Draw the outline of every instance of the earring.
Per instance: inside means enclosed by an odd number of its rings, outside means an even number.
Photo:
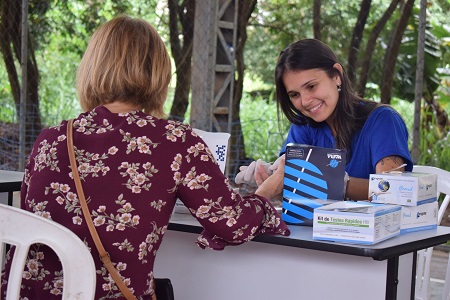
[[[341,92],[341,85],[338,85],[337,87],[337,91],[340,92]]]

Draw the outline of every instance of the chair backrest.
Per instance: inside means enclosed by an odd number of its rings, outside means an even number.
[[[430,276],[431,260],[433,251],[433,247],[428,248],[417,251],[416,277],[415,300],[429,300],[431,292],[429,289]],[[443,200],[439,207],[437,224],[440,224],[450,201],[450,172],[436,167],[419,165],[415,165],[413,168],[413,172],[437,174],[437,195],[438,199],[441,195],[445,195]],[[450,287],[446,279],[446,283],[443,292],[448,294]],[[449,273],[450,269],[446,271]]]
[[[437,186],[438,194],[437,196],[439,199],[440,195],[445,195],[445,196],[440,206],[438,214],[438,224],[440,224],[450,201],[450,172],[436,167],[428,166],[416,165],[412,168],[414,172],[426,173],[437,174],[438,178]]]
[[[30,245],[37,243],[42,243],[47,245],[52,248],[59,257],[62,264],[64,275],[63,299],[94,299],[96,282],[96,274],[95,265],[91,254],[85,244],[71,231],[65,227],[55,222],[18,208],[0,204],[0,257],[1,267],[4,263],[4,254],[5,244],[14,245],[15,250],[8,279],[7,292],[6,300],[19,299],[23,271]]]
[[[231,134],[224,132],[209,132],[194,128],[193,130],[203,139],[212,153],[220,168],[223,173],[225,173],[225,169],[226,165],[228,148],[228,142]]]

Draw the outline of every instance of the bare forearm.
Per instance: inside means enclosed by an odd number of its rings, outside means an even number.
[[[406,169],[403,167],[399,167],[404,164],[404,161],[402,157],[396,156],[387,156],[389,157],[385,157],[379,161],[376,165],[376,170],[375,170],[377,174],[394,170],[394,169],[398,171],[403,171]]]
[[[350,177],[350,180],[347,182],[346,197],[353,200],[368,200],[369,196],[368,195],[369,180],[360,178]],[[396,156],[389,156],[385,157],[378,162],[376,166],[376,173],[388,172],[394,169],[396,169],[400,171],[404,171],[404,167],[399,168],[404,162],[403,158]]]
[[[368,194],[369,180],[360,178],[350,177],[350,180],[347,182],[346,197],[347,198],[354,200],[367,200],[368,198]]]

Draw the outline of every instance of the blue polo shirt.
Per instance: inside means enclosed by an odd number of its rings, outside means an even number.
[[[396,111],[386,106],[382,106],[375,109],[369,116],[362,129],[356,132],[352,140],[351,149],[352,155],[346,166],[346,172],[352,177],[369,179],[369,174],[374,174],[376,165],[382,158],[389,156],[401,156],[407,164],[405,171],[412,171],[413,165],[408,146],[408,133],[406,125],[401,117]],[[285,152],[287,143],[293,143],[304,144],[328,148],[336,148],[336,142],[327,123],[323,121],[319,127],[312,127],[309,125],[291,125],[286,142],[281,151],[281,154]]]

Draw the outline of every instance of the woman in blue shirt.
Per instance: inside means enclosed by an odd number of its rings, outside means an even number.
[[[408,134],[406,126],[400,115],[390,106],[360,98],[353,89],[350,81],[343,67],[332,50],[321,41],[314,39],[304,39],[290,45],[281,52],[275,70],[276,92],[278,107],[292,124],[289,131],[286,143],[281,152],[283,154],[287,143],[297,143],[330,148],[347,149],[347,160],[346,171],[350,177],[346,182],[346,197],[352,199],[359,200],[368,198],[368,182],[369,174],[378,173],[400,167],[399,170],[411,171],[413,164],[408,147]],[[266,169],[260,166],[253,168],[243,168],[242,174],[236,175],[236,182],[241,181],[244,174],[247,179],[251,177],[259,184],[265,179],[276,166],[266,167]],[[253,176],[247,176],[253,171]]]

